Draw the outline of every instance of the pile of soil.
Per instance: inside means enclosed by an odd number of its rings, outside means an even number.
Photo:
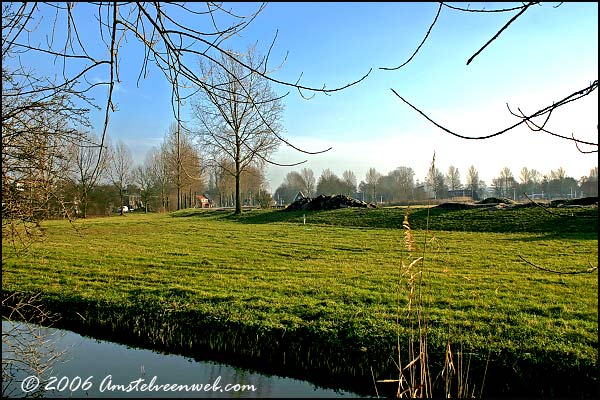
[[[442,203],[435,207],[446,210],[463,210],[475,208],[494,208],[501,209],[507,207],[511,208],[517,206],[516,202],[510,199],[502,197],[490,197],[483,200],[474,203],[452,202]]]
[[[550,207],[557,207],[580,206],[585,206],[598,205],[598,196],[594,197],[587,197],[569,200],[566,199],[554,200],[550,202]]]
[[[308,197],[299,199],[289,205],[284,211],[291,211],[304,210],[308,211],[321,210],[327,210],[352,207],[367,208],[377,208],[375,204],[365,202],[346,195],[338,195],[332,196],[324,195],[320,195],[314,198],[308,198]]]
[[[478,202],[476,203],[479,204],[515,204],[516,202],[510,199],[503,197],[489,197],[485,199]]]
[[[526,208],[538,206],[539,205],[533,202],[518,203],[510,199],[502,197],[489,197],[474,204],[466,203],[443,203],[438,205],[437,207],[445,210],[462,210],[474,208],[483,208],[492,210]],[[553,200],[546,206],[552,208],[559,207],[575,207],[598,206],[598,197],[584,197],[586,198],[572,199],[573,200],[563,199]]]
[[[436,206],[436,208],[438,208],[446,210],[462,210],[476,208],[477,206],[473,204],[463,203],[455,203],[450,202],[446,203],[442,203]]]

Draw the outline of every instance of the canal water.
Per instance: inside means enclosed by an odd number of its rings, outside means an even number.
[[[179,355],[166,354],[82,336],[74,332],[18,322],[2,320],[3,397],[19,397],[34,396],[59,398],[70,397],[207,397],[218,398],[315,397],[341,397],[352,398],[361,396],[352,392],[323,388],[306,381],[268,375],[215,362],[203,362]],[[14,379],[5,379],[8,372]]]

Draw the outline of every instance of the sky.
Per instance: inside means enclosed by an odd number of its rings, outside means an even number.
[[[264,54],[277,34],[271,57],[273,67],[286,62],[271,75],[276,79],[294,82],[301,76],[300,84],[313,87],[339,87],[362,77],[372,68],[370,75],[358,84],[330,95],[317,93],[311,100],[304,100],[295,89],[279,85],[271,86],[279,94],[285,94],[283,119],[284,137],[296,146],[309,151],[333,149],[318,155],[303,154],[283,144],[271,159],[279,163],[307,162],[295,167],[268,166],[266,170],[270,190],[275,191],[288,172],[312,168],[317,178],[326,167],[339,176],[346,170],[352,170],[360,183],[371,166],[384,175],[401,165],[413,168],[416,179],[423,181],[435,153],[435,167],[445,173],[450,165],[457,167],[464,183],[469,166],[473,165],[487,185],[508,165],[517,180],[522,167],[534,168],[545,174],[560,167],[577,180],[597,164],[597,153],[583,154],[570,142],[522,127],[488,140],[467,140],[454,137],[436,127],[394,95],[392,89],[450,130],[469,136],[493,133],[517,122],[507,109],[533,112],[585,87],[598,78],[598,3],[544,3],[532,6],[468,65],[467,60],[500,30],[516,12],[498,13],[465,13],[444,7],[426,42],[410,63],[397,71],[383,71],[379,67],[395,67],[406,61],[420,44],[438,10],[439,3],[300,3],[269,3],[242,34],[227,41],[226,45],[242,51],[255,42]],[[152,68],[148,77],[135,85],[141,63],[141,50],[124,45],[120,54],[121,80],[114,93],[119,111],[111,114],[108,133],[113,141],[121,139],[132,149],[136,163],[142,162],[149,148],[160,144],[173,119],[170,102],[170,86],[158,70]],[[546,127],[551,131],[598,143],[598,90],[583,99],[556,110]],[[471,9],[505,8],[523,3],[475,3],[449,3]],[[225,7],[242,14],[258,9],[260,3],[225,3]],[[104,110],[91,113],[96,132],[101,132]],[[98,28],[81,33],[92,42]],[[80,19],[89,18],[80,2]],[[191,119],[188,105],[184,105],[184,118]]]

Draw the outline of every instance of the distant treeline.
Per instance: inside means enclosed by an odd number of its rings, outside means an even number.
[[[312,170],[305,168],[300,171],[293,171],[287,174],[282,184],[274,191],[273,198],[279,204],[291,203],[299,192],[308,197],[323,195],[345,194],[368,202],[393,203],[431,199],[447,199],[461,197],[467,197],[476,200],[491,196],[506,197],[516,200],[525,199],[524,192],[531,198],[541,199],[574,198],[598,195],[598,168],[594,167],[588,175],[577,180],[568,176],[562,167],[544,174],[534,169],[522,168],[516,179],[509,167],[504,167],[488,186],[484,181],[479,179],[478,172],[473,165],[467,170],[466,177],[463,181],[457,168],[451,165],[445,174],[436,168],[430,171],[423,181],[416,180],[413,168],[402,166],[384,175],[372,168],[367,171],[365,178],[358,183],[355,173],[347,169],[340,178],[329,169],[325,169],[317,180]]]

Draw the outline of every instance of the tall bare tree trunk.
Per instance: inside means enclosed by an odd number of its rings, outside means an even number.
[[[119,190],[120,200],[121,205],[120,210],[120,215],[123,216],[124,216],[124,208],[123,210],[124,204],[124,197],[123,190]]]
[[[177,127],[177,150],[176,148],[177,153],[176,157],[177,167],[177,176],[176,180],[177,192],[177,210],[181,210],[181,164],[180,141],[180,126],[181,126],[178,114]],[[178,102],[178,112],[179,113],[179,100]]]
[[[87,190],[84,189],[83,195],[83,199],[80,201],[82,210],[82,216],[84,219],[87,218],[87,211],[88,195]]]
[[[236,160],[236,165],[235,186],[235,194],[236,198],[235,205],[235,214],[241,214],[242,212],[242,199],[240,187],[241,173],[240,168],[240,164],[239,160]]]

